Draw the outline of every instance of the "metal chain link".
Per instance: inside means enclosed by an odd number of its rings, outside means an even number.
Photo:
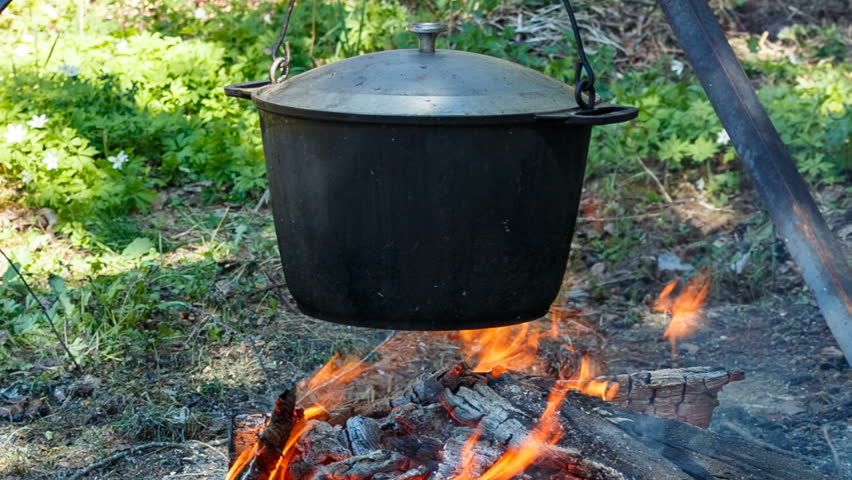
[[[289,42],[285,42],[285,38],[289,27],[289,25],[296,0],[290,0],[287,9],[281,31],[272,49],[272,62],[269,72],[269,78],[272,83],[280,83],[284,81],[288,78],[290,72],[291,54],[290,46]],[[284,45],[284,55],[280,56],[279,54],[282,44]],[[281,74],[277,74],[280,70]]]
[[[578,59],[575,69],[575,99],[579,107],[583,110],[593,110],[595,107],[596,97],[596,93],[594,85],[595,81],[595,77],[594,72],[586,56],[579,27],[570,0],[561,0],[569,16],[578,53]],[[584,94],[587,94],[588,99],[584,98]],[[584,69],[586,75],[584,79],[583,74]]]

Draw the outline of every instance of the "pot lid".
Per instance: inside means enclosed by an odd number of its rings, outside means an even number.
[[[420,36],[421,48],[384,51],[346,59],[311,70],[280,83],[270,85],[254,92],[252,99],[261,109],[299,117],[371,121],[391,121],[414,122],[455,120],[465,122],[469,121],[534,119],[534,115],[577,108],[573,88],[539,72],[508,61],[480,54],[434,48],[434,39],[444,26],[440,24],[414,24],[409,28]]]

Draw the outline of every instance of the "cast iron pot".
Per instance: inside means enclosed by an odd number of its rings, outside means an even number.
[[[228,95],[252,100],[259,109],[274,221],[287,284],[299,307],[307,315],[334,322],[365,327],[412,330],[452,330],[504,326],[544,316],[560,288],[576,220],[592,126],[628,121],[637,115],[636,108],[604,105],[585,111],[578,108],[573,89],[539,72],[493,57],[459,51],[434,50],[434,36],[442,27],[432,24],[416,24],[412,28],[421,35],[421,49],[387,51],[350,58],[312,70],[280,83],[256,82],[225,87]]]

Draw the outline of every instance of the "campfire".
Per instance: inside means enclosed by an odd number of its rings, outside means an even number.
[[[290,465],[303,459],[306,449],[298,447],[300,438],[316,426],[314,419],[327,419],[347,401],[347,387],[368,370],[378,370],[365,362],[336,354],[310,377],[277,399],[275,410],[268,423],[255,422],[247,429],[253,433],[265,427],[260,437],[247,448],[243,445],[237,448],[243,450],[232,466],[227,479],[277,479],[312,478],[295,476],[290,471]],[[558,369],[559,377],[550,394],[545,412],[523,443],[508,449],[482,476],[471,477],[474,463],[467,461],[460,462],[466,466],[452,479],[485,478],[510,478],[526,469],[536,458],[541,445],[554,444],[561,435],[561,428],[555,418],[555,413],[568,391],[572,389],[610,401],[618,391],[618,383],[594,378],[598,368],[588,352],[577,361],[575,348],[564,344],[563,360]],[[542,338],[557,339],[559,334],[557,322],[546,328],[540,323],[529,323],[516,326],[456,332],[455,338],[466,362],[455,367],[455,371],[498,378],[511,371],[532,372],[554,369],[538,354]],[[460,455],[463,460],[472,456],[482,432],[475,429],[468,438]],[[475,426],[455,413],[455,407],[439,395],[438,400],[447,415],[460,425]],[[396,344],[388,344],[378,351],[396,348]],[[275,448],[276,443],[284,448]]]
[[[585,345],[594,343],[590,327],[581,323],[568,326],[563,312],[556,308],[550,318],[516,326],[448,333],[400,332],[376,350],[377,358],[366,360],[335,355],[310,378],[305,379],[279,397],[271,416],[243,415],[234,420],[233,463],[226,480],[507,480],[515,478],[586,479],[795,478],[809,478],[810,473],[789,459],[761,447],[721,438],[705,430],[718,403],[715,397],[725,384],[744,378],[741,372],[705,367],[636,372],[628,375],[606,376],[604,366]],[[410,364],[412,345],[427,346],[427,341],[454,346],[459,362],[418,376],[404,390],[358,397],[395,367]],[[676,299],[670,299],[676,283],[668,285],[654,308],[664,304],[673,317],[666,336],[674,343],[698,323],[700,303],[706,295],[709,281],[704,275],[686,285]],[[697,467],[711,476],[696,476]]]

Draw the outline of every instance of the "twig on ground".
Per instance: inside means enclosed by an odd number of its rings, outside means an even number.
[[[648,168],[640,158],[636,157],[637,161],[648,175],[654,182],[665,199],[667,203],[673,203],[673,199],[668,193],[663,185],[653,171]]]
[[[831,451],[836,471],[839,474],[843,474],[842,467],[838,453],[834,444],[828,432],[826,423],[821,426],[822,434],[828,445]]]
[[[152,442],[131,447],[125,450],[120,451],[95,463],[90,464],[82,470],[71,476],[68,480],[78,480],[93,471],[110,464],[125,457],[147,449],[156,448],[186,448],[192,443],[198,443],[211,448],[216,445],[220,445],[225,442],[218,440],[210,443],[194,442]]]
[[[0,248],[0,253],[6,260],[23,284],[28,292],[36,302],[45,316],[52,331],[70,359],[76,371],[81,372],[82,368],[60,334],[55,325],[53,320],[46,307],[35,293],[21,272],[6,253]]]
[[[287,287],[287,284],[282,282],[249,292],[245,295],[249,298],[255,297],[257,295],[281,288]]]
[[[227,462],[229,461],[228,456],[215,447],[225,444],[225,440],[220,439],[209,442],[203,442],[198,440],[192,441],[197,444],[205,447],[209,449],[216,454],[221,457]]]
[[[32,430],[32,426],[25,426],[18,429],[13,430],[6,438],[6,439],[0,442],[0,446],[4,446],[10,443],[13,438],[18,435],[28,430]]]
[[[612,278],[602,282],[596,283],[597,287],[607,286],[620,283],[626,281],[635,281],[635,277],[630,274],[625,275],[617,275]]]

